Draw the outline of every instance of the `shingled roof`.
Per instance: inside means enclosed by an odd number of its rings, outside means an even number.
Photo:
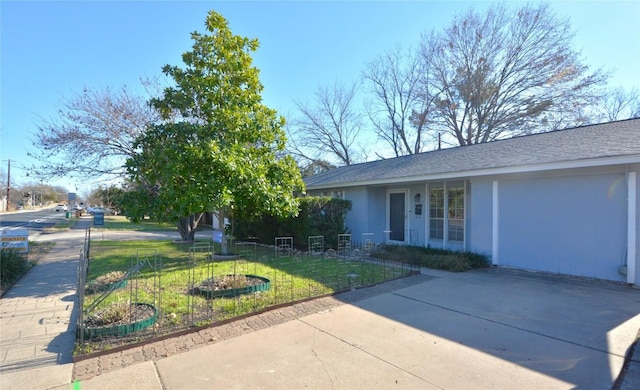
[[[304,179],[308,189],[318,189],[361,185],[421,181],[447,177],[475,176],[494,173],[503,173],[541,170],[552,164],[570,166],[580,162],[595,166],[610,163],[640,163],[640,118],[599,124],[518,137],[480,144],[457,147],[435,151],[341,167]]]

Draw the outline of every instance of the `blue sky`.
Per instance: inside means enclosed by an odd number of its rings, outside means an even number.
[[[284,115],[295,114],[295,101],[311,102],[316,88],[338,81],[348,83],[358,80],[366,62],[399,44],[405,47],[417,44],[422,33],[447,26],[453,17],[472,5],[481,9],[491,3],[478,1],[331,1],[103,1],[12,1],[0,0],[1,31],[0,84],[0,169],[6,170],[7,158],[12,160],[12,175],[18,185],[30,181],[19,167],[33,164],[27,154],[38,122],[53,115],[63,97],[72,97],[84,88],[119,87],[124,84],[138,88],[140,77],[156,77],[164,64],[181,65],[181,54],[191,48],[190,31],[204,31],[203,23],[208,10],[214,9],[228,19],[233,33],[259,39],[261,47],[254,56],[254,63],[261,71],[261,80],[264,85],[264,102]],[[613,72],[610,85],[640,86],[640,0],[620,1],[550,1],[552,8],[558,15],[569,17],[576,35],[572,43],[592,68],[602,67]],[[96,183],[63,179],[54,183],[66,186],[70,190],[86,191]]]

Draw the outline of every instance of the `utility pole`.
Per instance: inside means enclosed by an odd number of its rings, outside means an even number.
[[[10,158],[8,161],[8,170],[7,189],[7,196],[6,211],[9,211],[10,207],[10,167],[11,169]]]

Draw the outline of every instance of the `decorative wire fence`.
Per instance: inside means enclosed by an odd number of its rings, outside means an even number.
[[[324,249],[324,240],[321,236],[309,237],[309,251],[297,251],[291,237],[277,238],[272,246],[243,242],[233,245],[233,255],[220,255],[220,246],[212,242],[198,242],[194,244],[162,243],[92,242],[89,232],[81,255],[78,276],[78,296],[82,310],[78,318],[77,355],[104,350],[153,338],[186,331],[191,328],[214,324],[237,317],[311,298],[376,284],[415,273],[416,267],[397,259],[372,257],[378,245],[367,239],[362,242],[352,242],[349,235],[341,235],[338,249]],[[103,286],[95,283],[102,274],[120,271],[119,277]]]

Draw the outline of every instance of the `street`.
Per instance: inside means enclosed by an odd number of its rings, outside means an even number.
[[[47,209],[25,210],[20,212],[4,213],[0,214],[0,231],[6,230],[23,229],[28,229],[30,233],[41,232],[43,229],[52,227],[58,222],[65,219],[65,212],[55,212],[53,208],[45,208]]]

